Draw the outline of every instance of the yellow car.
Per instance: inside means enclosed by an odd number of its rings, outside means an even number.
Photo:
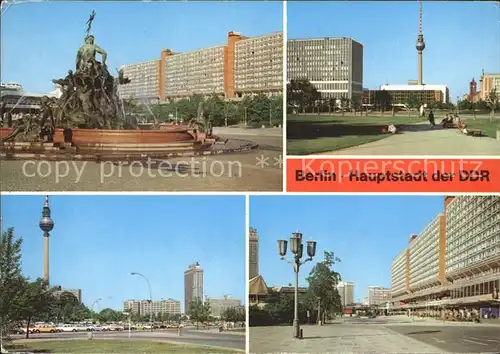
[[[34,333],[56,333],[57,331],[57,329],[55,327],[47,325],[48,326],[41,325],[43,326],[36,326],[33,330]]]
[[[145,326],[141,324],[138,324],[134,327],[138,330],[144,330],[145,328]]]

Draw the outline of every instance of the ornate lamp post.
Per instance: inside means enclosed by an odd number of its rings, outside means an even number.
[[[153,308],[152,304],[153,302],[152,297],[151,286],[149,281],[147,277],[140,273],[134,272],[132,272],[129,274],[141,277],[145,280],[148,286],[149,293],[150,299],[150,320],[151,332],[153,332]]]
[[[45,203],[42,210],[42,217],[39,223],[39,227],[43,232],[44,243],[43,260],[43,279],[49,284],[49,237],[52,230],[54,226],[54,222],[51,218],[51,211],[49,205],[49,198],[47,194],[45,197]]]
[[[302,261],[304,245],[302,241],[302,233],[295,232],[290,239],[290,251],[293,253],[292,260],[287,262],[292,264],[294,269],[295,277],[294,309],[293,332],[294,338],[300,338],[300,330],[298,308],[298,292],[299,274],[300,266],[313,259],[316,252],[316,241],[307,241],[307,256],[309,257]],[[278,240],[278,247],[280,258],[284,261],[287,251],[288,240]]]

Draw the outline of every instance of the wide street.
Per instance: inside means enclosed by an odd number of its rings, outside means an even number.
[[[203,330],[198,331],[194,329],[185,329],[180,337],[177,330],[153,331],[155,332],[145,331],[131,331],[131,339],[138,340],[164,341],[187,344],[191,344],[225,348],[241,350],[245,350],[245,332],[226,332],[220,333],[214,330],[205,331]],[[30,341],[39,340],[63,340],[86,339],[89,332],[64,332],[62,333],[30,334]],[[93,332],[94,339],[127,339],[129,335],[127,330],[119,332]],[[25,335],[13,335],[12,339],[23,339]]]
[[[431,128],[428,122],[407,126],[401,134],[395,134],[386,138],[365,144],[344,149],[316,154],[314,155],[444,155],[463,156],[474,155],[478,156],[485,155],[500,155],[500,142],[493,138],[465,136],[456,129],[444,129],[438,126]]]
[[[346,317],[335,322],[320,327],[313,325],[303,326],[304,339],[300,340],[292,338],[292,326],[260,327],[250,327],[250,352],[254,353],[267,352],[326,352],[377,353],[458,353],[500,353],[500,325],[461,323],[452,323],[446,324],[433,320],[412,320],[405,316],[390,316],[373,319],[352,317]]]
[[[259,145],[258,149],[243,153],[211,155],[200,157],[184,157],[173,158],[166,161],[158,161],[150,168],[133,163],[121,165],[108,162],[101,163],[74,161],[49,162],[45,161],[0,161],[0,177],[2,181],[2,191],[96,191],[100,190],[113,191],[282,191],[282,132],[280,128],[264,129],[214,128],[214,134],[230,140],[229,144],[235,144],[239,141],[250,141]]]

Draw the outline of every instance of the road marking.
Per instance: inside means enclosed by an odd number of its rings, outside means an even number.
[[[487,346],[487,344],[479,342],[473,340],[463,339],[463,341],[466,341],[472,343],[478,344],[483,346]]]
[[[442,340],[439,339],[435,337],[430,337],[433,339],[437,342],[440,343],[446,343],[446,341]]]

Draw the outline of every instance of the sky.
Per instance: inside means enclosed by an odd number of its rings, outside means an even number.
[[[131,271],[141,273],[148,278],[152,289],[152,296],[155,300],[171,298],[181,301],[181,306],[184,310],[184,272],[189,265],[198,261],[204,270],[204,294],[209,297],[222,297],[225,293],[245,302],[245,196],[56,196],[49,197],[50,205],[55,226],[50,235],[50,283],[71,289],[81,288],[84,303],[89,307],[97,298],[104,298],[94,309],[112,308],[120,310],[125,299],[150,299],[147,283],[138,276],[130,276]],[[15,235],[23,237],[22,266],[24,275],[34,279],[42,276],[43,264],[43,236],[38,224],[44,202],[44,195],[2,195],[2,230],[13,227]]]
[[[398,2],[394,1],[376,2],[355,1],[343,2],[324,1],[320,2],[291,2],[287,3],[287,34],[289,39],[325,37],[350,37],[364,45],[364,71],[363,86],[374,90],[383,84],[406,84],[409,79],[417,80],[417,52],[415,46],[419,28],[419,5],[417,1]],[[480,1],[465,1],[459,2],[445,1],[437,2],[423,1],[423,32],[426,45],[423,55],[423,68],[424,84],[444,84],[449,86],[451,100],[456,102],[456,96],[460,96],[469,92],[469,82],[474,78],[478,83],[483,68],[487,72],[500,72],[500,8],[492,2]]]
[[[15,82],[21,84],[26,92],[47,93],[53,89],[52,79],[57,79],[65,76],[68,70],[74,69],[77,50],[84,42],[86,23],[92,10],[96,10],[96,16],[92,26],[92,33],[96,38],[96,43],[108,53],[108,66],[113,69],[125,64],[158,59],[162,49],[168,48],[175,52],[182,52],[226,44],[228,31],[236,31],[248,36],[257,36],[283,30],[283,3],[256,1],[244,2],[240,1],[234,2],[141,2],[137,1],[123,2],[78,1],[64,2],[36,2],[15,4],[9,7],[2,16],[2,49],[1,53],[2,67],[2,82]]]
[[[368,285],[390,287],[390,268],[392,260],[406,247],[411,234],[420,233],[440,213],[444,211],[444,196],[292,196],[250,196],[250,226],[255,228],[259,237],[259,271],[268,286],[286,286],[295,280],[292,266],[279,258],[277,243],[278,238],[289,240],[292,233],[298,231],[302,233],[304,242],[308,240],[317,240],[317,250],[315,259],[301,267],[299,286],[307,286],[306,278],[317,261],[323,261],[324,251],[332,251],[342,261],[334,267],[341,274],[342,280],[355,281],[355,301],[362,301],[368,294]],[[290,250],[287,255],[290,260]]]

